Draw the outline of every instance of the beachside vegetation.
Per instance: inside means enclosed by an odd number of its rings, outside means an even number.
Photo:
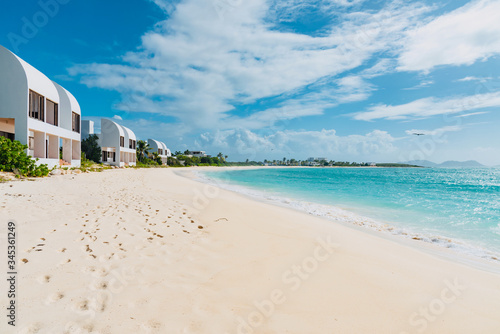
[[[136,149],[137,159],[137,163],[149,164],[148,163],[148,158],[150,147],[148,143],[146,141],[142,140],[138,140],[137,142]]]
[[[189,155],[183,154],[177,154],[175,157],[174,166],[179,167],[186,166],[184,167],[195,166],[221,166],[226,165],[225,161],[221,161],[219,157],[208,157],[210,156],[202,157],[197,157]],[[175,153],[180,153],[179,151]]]
[[[81,142],[81,150],[84,155],[85,159],[95,162],[95,163],[99,163],[101,158],[101,148],[98,143],[98,137],[96,134],[92,134]],[[82,162],[83,164],[83,160],[82,158]]]
[[[0,137],[0,171],[10,172],[14,172],[17,177],[25,176],[26,177],[40,177],[47,176],[50,171],[47,165],[43,164],[38,166],[36,164],[37,159],[35,160],[26,154],[27,146],[16,140],[12,141],[4,137]]]

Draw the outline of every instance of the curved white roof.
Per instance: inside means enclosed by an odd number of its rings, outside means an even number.
[[[42,95],[56,103],[60,103],[59,95],[55,86],[50,79],[41,72],[17,56],[18,55],[13,54],[17,59],[23,68],[27,78],[28,84],[28,88]]]
[[[71,107],[71,111],[72,111],[78,114],[81,114],[81,111],[80,106],[75,97],[67,90],[63,87],[59,85],[64,91],[64,92],[67,96],[70,102]]]
[[[115,126],[118,129],[119,133],[120,136],[124,136],[124,128],[120,125],[113,121],[112,120],[103,118],[102,120],[101,118],[101,133],[103,133],[105,132],[103,128],[109,125],[105,123],[108,123]]]
[[[152,147],[155,149],[161,149],[165,152],[164,154],[165,156],[168,150],[168,149],[165,143],[163,142],[152,139],[148,139],[148,143],[151,145],[153,144],[157,147]]]
[[[154,149],[162,148],[159,141],[157,141],[153,139],[148,139],[148,144]],[[153,147],[154,144],[157,147]]]
[[[125,131],[127,134],[129,139],[136,140],[136,137],[133,131],[128,128],[124,126],[121,127],[125,130]]]

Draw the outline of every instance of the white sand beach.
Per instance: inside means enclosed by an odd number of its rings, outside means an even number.
[[[460,263],[420,247],[418,242],[401,242],[357,228],[342,225],[303,213],[261,202],[177,175],[175,168],[162,169],[122,169],[76,175],[55,176],[34,181],[17,181],[0,183],[1,248],[6,249],[6,226],[9,219],[17,222],[18,246],[17,327],[8,326],[5,314],[0,324],[0,333],[205,333],[209,334],[258,333],[268,334],[363,333],[454,333],[500,333],[500,274]],[[4,306],[8,301],[6,279],[2,279],[0,301]]]

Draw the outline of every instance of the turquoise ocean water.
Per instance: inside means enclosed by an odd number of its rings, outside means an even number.
[[[317,215],[335,219],[342,219],[347,222],[352,221],[406,237],[416,237],[429,242],[441,243],[443,246],[489,259],[496,257],[500,254],[500,169],[488,168],[467,169],[425,168],[264,168],[249,170],[225,170],[201,173],[205,181],[220,184],[227,188],[296,208]],[[368,224],[366,218],[370,218]]]

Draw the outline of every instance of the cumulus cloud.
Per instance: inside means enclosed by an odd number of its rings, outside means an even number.
[[[305,158],[311,156],[324,156],[334,160],[378,159],[397,150],[394,144],[395,139],[387,132],[379,130],[375,130],[363,135],[338,136],[335,130],[307,131],[288,130],[280,131],[267,135],[262,135],[246,129],[233,129],[231,130],[219,130],[201,135],[198,143],[204,147],[208,147],[215,151],[229,152],[230,156],[236,159],[246,157],[252,159],[262,159],[266,158],[276,159],[285,156],[299,158]]]
[[[496,0],[479,0],[468,4],[447,14],[443,15],[416,29],[409,31],[404,47],[404,51],[399,55],[399,69],[413,71],[428,71],[439,65],[469,65],[479,60],[484,60],[500,53],[500,24],[498,24],[498,14],[500,10],[500,2]]]
[[[124,55],[121,64],[81,64],[70,69],[70,74],[80,77],[87,86],[119,91],[123,98],[115,107],[124,111],[154,113],[171,116],[193,128],[227,128],[234,122],[244,122],[244,116],[231,114],[240,106],[253,103],[265,98],[290,97],[290,101],[284,101],[272,110],[256,110],[257,115],[248,117],[248,124],[255,124],[259,119],[271,117],[288,119],[293,116],[317,115],[333,105],[366,99],[374,88],[366,81],[368,75],[350,73],[345,79],[338,76],[359,67],[376,54],[392,50],[408,28],[416,25],[422,13],[427,12],[427,7],[419,5],[403,5],[399,2],[394,2],[379,10],[357,11],[340,15],[336,26],[330,26],[319,36],[277,30],[280,21],[270,21],[269,12],[274,3],[265,0],[218,2],[198,0],[179,1],[174,10],[161,5],[167,1],[153,0],[168,13],[168,18],[158,23],[156,29],[144,34],[139,48]],[[323,86],[316,93],[293,97],[294,93],[312,85],[321,86],[322,82],[333,83],[333,87]],[[339,6],[353,6],[361,1],[326,0],[321,3]],[[386,64],[382,64],[369,75],[380,74]],[[286,2],[292,7],[295,2]]]
[[[366,111],[353,114],[353,118],[357,120],[372,121],[379,119],[398,120],[427,118],[433,116],[447,114],[458,114],[467,111],[480,109],[490,107],[500,107],[500,91],[489,93],[479,94],[456,98],[444,99],[440,99],[432,97],[419,99],[405,104],[397,105],[378,105],[370,108]]]

